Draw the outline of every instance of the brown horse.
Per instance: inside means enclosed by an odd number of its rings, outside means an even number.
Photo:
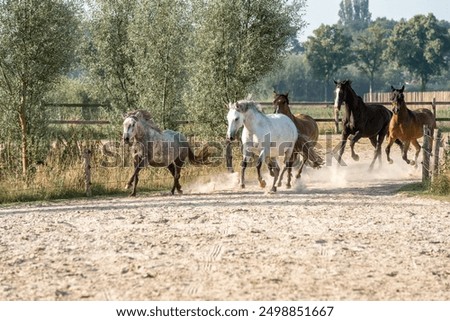
[[[404,86],[400,89],[396,89],[391,85],[392,92],[391,95],[391,99],[393,106],[393,114],[389,126],[389,135],[388,144],[385,150],[386,151],[387,159],[389,163],[393,162],[390,156],[390,149],[395,140],[398,139],[404,143],[402,151],[402,157],[408,165],[409,164],[417,166],[417,160],[421,147],[418,142],[417,139],[423,136],[423,125],[428,125],[432,132],[436,125],[435,117],[429,109],[422,108],[412,111],[407,108],[404,98]],[[414,161],[408,159],[407,154],[410,144],[411,142],[416,150]]]
[[[319,129],[316,121],[310,116],[303,114],[292,114],[289,105],[289,100],[288,93],[282,94],[274,92],[274,99],[273,104],[275,108],[274,113],[279,113],[284,114],[292,120],[296,126],[299,133],[299,135],[294,153],[298,154],[301,153],[303,160],[300,165],[296,178],[300,177],[305,164],[309,159],[309,164],[313,167],[319,167],[322,165],[323,161],[320,156],[315,153],[314,148],[317,142],[319,134]],[[280,175],[278,186],[281,186],[283,175],[287,168],[284,168]]]

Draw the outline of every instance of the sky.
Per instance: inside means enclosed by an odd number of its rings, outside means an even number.
[[[389,19],[393,19],[397,21],[403,18],[409,19],[418,14],[424,14],[433,13],[438,20],[445,20],[450,21],[450,0],[369,0],[369,10],[372,15],[372,21],[379,17],[385,17]],[[304,20],[309,24],[300,35],[300,41],[306,41],[308,36],[313,35],[313,30],[317,29],[322,24],[330,25],[338,22],[338,15],[340,0],[306,0],[307,6],[305,10]]]

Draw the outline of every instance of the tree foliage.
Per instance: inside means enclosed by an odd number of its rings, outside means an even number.
[[[352,32],[355,32],[367,29],[371,21],[371,14],[369,10],[369,0],[342,0],[340,3],[340,9],[338,13],[339,19],[339,23]]]
[[[130,109],[136,109],[138,105],[138,92],[135,81],[136,61],[133,51],[129,31],[133,22],[135,13],[135,2],[127,1],[96,0],[91,3],[90,12],[91,17],[86,26],[86,33],[84,63],[94,81],[101,84],[100,90],[117,109],[125,110]]]
[[[99,90],[105,98],[111,102],[115,111],[120,112],[133,109],[142,108],[150,110],[157,121],[164,127],[176,127],[175,119],[181,110],[183,88],[186,80],[185,62],[191,30],[190,11],[187,1],[179,0],[165,0],[121,1],[97,0],[91,5],[92,17],[88,24],[90,30],[87,34],[86,63],[90,71],[90,75],[101,83]]]
[[[314,75],[318,78],[324,80],[325,92],[324,100],[328,99],[327,87],[331,77],[335,76],[339,69],[351,63],[353,59],[351,48],[351,37],[345,34],[342,28],[337,25],[333,25],[331,26],[322,24],[318,29],[314,30],[314,35],[309,37],[305,44],[306,50],[306,56]]]
[[[355,55],[355,63],[358,69],[368,77],[369,81],[369,92],[372,92],[373,85],[376,72],[380,70],[384,62],[384,52],[387,47],[387,40],[391,31],[383,28],[381,24],[375,23],[359,34],[353,50]]]
[[[205,133],[218,136],[218,129],[223,131],[224,127],[225,104],[231,101],[244,98],[251,87],[263,76],[267,74],[286,52],[292,38],[303,24],[299,13],[304,1],[268,0],[251,1],[247,0],[211,0],[211,1],[194,1],[195,29],[193,39],[194,49],[191,53],[190,59],[191,63],[189,67],[191,74],[186,102],[192,119],[204,125]]]
[[[403,20],[396,25],[388,42],[388,47],[386,52],[386,56],[397,63],[397,65],[407,70],[413,75],[417,77],[421,80],[421,87],[424,91],[431,76],[440,74],[444,68],[447,68],[447,62],[445,59],[445,55],[448,51],[450,47],[450,38],[449,31],[439,24],[437,20],[433,14],[426,15],[417,15],[407,21]]]
[[[41,104],[42,97],[50,90],[62,74],[67,73],[75,59],[77,45],[79,20],[76,4],[72,1],[54,0],[31,0],[21,1],[5,0],[0,2],[0,96],[6,98],[1,105],[2,113],[8,117],[12,126],[7,127],[7,132],[5,136],[20,137],[21,147],[21,162],[23,175],[27,174],[30,161],[42,156],[39,150],[41,139],[45,134],[47,129],[46,116]]]

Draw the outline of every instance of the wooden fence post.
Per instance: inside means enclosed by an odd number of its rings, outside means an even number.
[[[434,180],[438,177],[439,171],[439,157],[441,142],[441,133],[439,129],[435,129],[433,140],[433,161],[432,176],[432,180]]]
[[[91,186],[91,157],[92,153],[90,149],[85,149],[84,152],[84,159],[85,179],[85,188],[86,196],[90,197],[92,195]]]
[[[437,115],[436,112],[437,114],[436,107],[436,99],[437,98],[433,97],[432,104],[432,108],[433,114],[436,120],[437,117]]]
[[[429,181],[430,177],[430,160],[431,148],[430,150],[431,144],[430,130],[428,126],[429,125],[423,125],[423,147],[422,145],[423,152],[422,173],[422,183],[426,185]]]

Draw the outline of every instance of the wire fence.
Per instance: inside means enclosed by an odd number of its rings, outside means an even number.
[[[450,166],[449,162],[450,160],[450,134],[443,135],[440,129],[435,129],[433,135],[433,130],[428,127],[429,126],[424,125],[423,130],[424,134],[423,138],[422,153],[422,184],[428,184],[436,182],[442,175],[448,176],[448,170]]]
[[[45,157],[30,165],[30,174],[24,179],[21,171],[20,160],[20,144],[16,141],[6,141],[0,142],[0,203],[19,200],[55,198],[68,196],[95,195],[123,191],[133,171],[132,157],[128,149],[120,140],[120,130],[110,124],[104,123],[93,124],[71,122],[71,125],[54,123],[58,130],[58,134],[52,142]],[[425,135],[423,151],[423,181],[436,180],[440,173],[445,173],[448,166],[450,139],[448,133],[441,133],[441,138],[434,138],[434,142],[441,141],[440,145],[429,143],[429,148],[424,144],[430,135]],[[216,148],[214,166],[203,168],[188,166],[182,171],[182,182],[227,172],[225,157],[226,144],[222,139],[217,139],[215,143]],[[142,189],[152,190],[166,188],[171,184],[172,180],[170,173],[165,168],[155,168],[151,167],[142,172],[140,184]],[[335,117],[322,117],[333,111],[332,102],[318,103],[297,103],[291,103],[294,110],[300,108],[303,113],[306,108],[319,119],[335,123]],[[86,183],[86,149],[91,151],[89,165],[90,173],[89,184]],[[233,151],[234,159],[240,159],[241,152],[238,145],[233,145]],[[89,114],[88,120],[95,122],[100,120],[94,118],[104,113]],[[96,138],[99,131],[102,135],[101,139]],[[263,107],[268,108],[269,103],[264,103]],[[79,105],[69,107],[71,111]],[[64,117],[62,121],[73,121]],[[431,148],[440,146],[438,150]],[[435,106],[444,106],[442,103]],[[311,111],[318,110],[316,114]],[[95,107],[90,106],[89,110]]]

